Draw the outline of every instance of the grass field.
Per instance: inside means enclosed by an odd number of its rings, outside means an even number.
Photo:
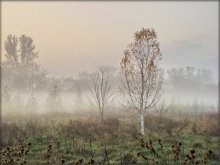
[[[157,116],[149,116],[145,118],[146,132],[144,136],[139,134],[139,119],[134,117],[116,115],[107,117],[102,124],[98,117],[79,117],[69,114],[46,116],[32,116],[20,117],[16,116],[3,120],[2,127],[2,142],[3,146],[2,151],[2,164],[218,164],[219,154],[219,137],[213,133],[214,129],[214,125],[210,126],[214,122],[209,122],[202,125],[201,122],[204,122],[204,117],[197,120],[198,125],[195,126],[195,122],[191,120],[175,120],[167,117],[159,120]]]

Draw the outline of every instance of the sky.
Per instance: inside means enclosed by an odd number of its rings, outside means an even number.
[[[58,76],[75,76],[80,72],[94,69],[96,66],[106,65],[118,68],[120,67],[120,60],[127,45],[133,41],[133,34],[143,27],[148,28],[154,28],[158,35],[158,40],[160,43],[163,58],[160,66],[166,70],[175,67],[193,66],[202,69],[210,69],[213,73],[214,79],[218,80],[218,25],[218,2],[210,2],[206,1],[198,2],[154,2],[150,1],[146,2],[116,2],[112,1],[106,2],[99,2],[95,1],[91,2],[37,2],[35,1],[29,2],[22,1],[2,2],[1,27],[2,25],[2,48],[4,47],[4,42],[8,34],[14,34],[18,36],[25,34],[31,37],[34,41],[36,48],[40,52],[37,62],[48,69],[51,75]],[[2,49],[2,62],[5,60],[5,51]]]

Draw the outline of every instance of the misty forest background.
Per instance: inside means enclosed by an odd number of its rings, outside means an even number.
[[[109,164],[113,163],[126,164],[144,163],[156,162],[160,164],[169,164],[170,159],[175,162],[197,163],[202,162],[208,163],[209,153],[216,153],[209,161],[214,162],[218,161],[218,119],[218,83],[214,80],[212,71],[203,68],[196,68],[192,66],[174,68],[166,70],[162,67],[163,83],[161,91],[156,104],[148,109],[144,115],[144,127],[145,133],[140,134],[140,115],[134,111],[130,111],[123,105],[124,101],[121,91],[123,72],[120,67],[116,68],[109,66],[94,66],[94,70],[90,71],[84,70],[78,73],[78,76],[58,77],[49,73],[46,67],[37,62],[41,55],[31,36],[26,35],[16,36],[10,34],[4,42],[4,53],[5,59],[1,64],[1,88],[2,107],[1,111],[2,117],[2,146],[7,148],[1,152],[4,154],[2,162],[16,162],[20,163],[59,164],[81,164],[85,163],[92,164]],[[92,85],[95,81],[94,77],[95,73],[99,73],[103,69],[108,74],[109,90],[109,98],[102,104],[107,104],[101,109],[95,96],[91,91]],[[20,152],[20,155],[9,155],[15,152]],[[154,151],[152,144],[152,138],[154,147],[158,151]],[[162,53],[162,61],[166,55]],[[115,61],[119,66],[121,61]],[[146,144],[149,139],[150,147]],[[197,154],[195,158],[194,150]]]
[[[78,76],[58,77],[50,74],[45,66],[41,66],[37,61],[40,56],[40,51],[35,47],[33,39],[25,34],[18,37],[10,34],[5,42],[5,54],[6,60],[2,62],[1,66],[2,84],[2,93],[3,103],[10,102],[18,105],[13,106],[8,109],[3,108],[2,114],[10,112],[17,113],[27,113],[31,112],[40,113],[45,113],[51,111],[45,107],[54,90],[57,92],[57,104],[59,104],[59,109],[56,105],[50,110],[53,112],[58,111],[62,112],[66,111],[71,112],[91,108],[89,85],[89,81],[88,77],[93,73],[93,71],[83,71],[78,74]],[[165,100],[167,105],[174,107],[175,111],[196,113],[209,112],[207,111],[217,112],[217,105],[218,87],[217,82],[213,80],[213,73],[209,70],[196,68],[192,66],[188,66],[186,67],[173,68],[168,70],[164,70],[164,78],[165,78],[163,90],[163,96],[162,100]],[[108,111],[121,111],[120,102],[120,96],[119,89],[121,85],[121,80],[122,74],[120,69],[107,66],[102,66],[100,63],[100,67],[108,67],[112,72],[111,79],[113,86],[114,97],[119,98],[112,100]],[[26,108],[33,100],[36,105]],[[96,68],[98,67],[94,65],[94,73]]]

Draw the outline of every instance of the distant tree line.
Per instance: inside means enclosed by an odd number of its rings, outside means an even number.
[[[79,73],[78,77],[66,77],[56,78],[49,74],[46,68],[42,67],[37,61],[39,55],[39,51],[37,51],[34,43],[32,38],[24,34],[19,37],[9,34],[4,44],[5,56],[5,60],[1,64],[1,70],[2,86],[5,87],[6,86],[10,89],[16,90],[37,91],[43,91],[51,89],[51,87],[58,86],[61,91],[66,92],[77,92],[80,96],[80,92],[89,91],[88,80],[85,76],[90,73],[85,71]],[[168,76],[165,80],[165,85],[172,91],[180,91],[182,90],[191,92],[198,91],[215,91],[217,88],[217,84],[214,85],[211,71],[203,69],[198,69],[194,67],[186,66],[188,67],[175,68],[168,70],[167,73]],[[118,86],[121,82],[122,72],[119,70],[115,71],[111,78],[114,79],[114,86]]]
[[[93,105],[99,110],[101,117],[101,121],[103,121],[105,111],[109,102],[111,101],[113,92],[121,86],[120,90],[123,95],[127,109],[132,109],[139,113],[141,117],[141,133],[144,134],[144,113],[150,109],[155,108],[161,115],[166,109],[163,102],[158,106],[158,101],[160,101],[162,87],[165,85],[170,91],[181,92],[211,91],[212,92],[217,90],[218,86],[213,83],[212,75],[211,71],[203,69],[202,70],[188,66],[184,68],[174,68],[167,71],[168,78],[164,80],[164,72],[159,65],[162,55],[160,51],[159,43],[157,40],[157,35],[154,29],[144,28],[134,34],[134,41],[128,45],[124,52],[121,62],[121,70],[117,70],[113,68],[104,66],[97,68],[90,72],[86,71],[79,73],[78,77],[65,77],[57,78],[50,75],[46,69],[37,63],[39,53],[36,49],[32,38],[24,34],[19,37],[10,34],[4,43],[5,55],[5,59],[1,64],[1,74],[3,90],[1,94],[4,98],[6,102],[11,99],[11,90],[31,93],[31,96],[27,104],[28,109],[32,108],[37,109],[36,101],[33,93],[41,91],[48,92],[47,109],[52,109],[52,111],[58,111],[63,109],[62,101],[60,97],[60,92],[68,92],[75,93],[78,98],[80,98],[83,92],[90,92],[92,96],[90,100]],[[198,109],[201,107],[195,99],[193,106],[192,104],[193,109]],[[15,100],[19,100],[19,94]],[[171,106],[177,108],[175,104]]]
[[[171,90],[178,91],[190,92],[205,91],[213,91],[217,90],[217,83],[216,85],[213,81],[212,73],[210,70],[202,69],[198,69],[194,67],[186,66],[188,67],[182,68],[184,67],[178,68],[174,68],[167,71],[168,75],[167,83]]]

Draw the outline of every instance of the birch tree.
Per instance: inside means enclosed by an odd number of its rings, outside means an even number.
[[[134,110],[140,114],[141,120],[141,133],[144,134],[144,113],[151,108],[156,104],[160,97],[160,92],[162,87],[163,81],[163,74],[162,69],[159,68],[159,62],[162,56],[160,49],[159,43],[157,40],[157,35],[153,29],[146,28],[148,29],[144,28],[134,34],[134,42],[128,45],[121,60],[121,67],[123,74],[123,85],[121,89],[125,103],[129,111],[130,110]]]

